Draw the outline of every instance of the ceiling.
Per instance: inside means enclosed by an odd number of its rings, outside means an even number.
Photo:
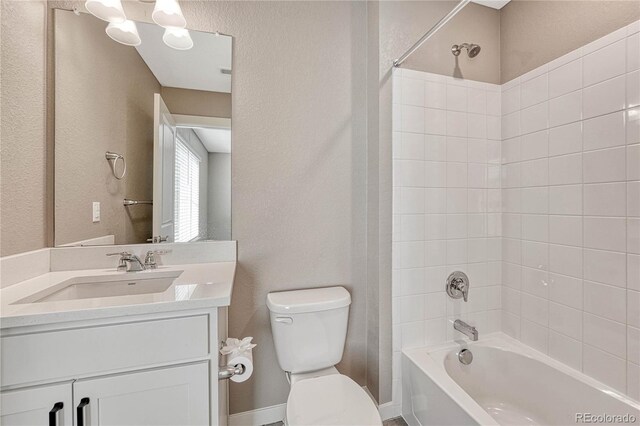
[[[221,69],[231,70],[232,62],[232,37],[190,30],[190,34],[194,44],[193,48],[186,50],[176,50],[165,45],[162,39],[164,28],[148,23],[136,22],[142,43],[136,49],[162,86],[187,89],[231,93],[231,74],[222,74]]]
[[[231,153],[231,129],[215,128],[192,128],[208,152],[213,153]]]
[[[470,0],[474,3],[489,7],[496,9],[500,9],[506,5],[511,0]]]

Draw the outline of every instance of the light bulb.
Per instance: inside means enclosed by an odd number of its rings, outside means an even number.
[[[191,38],[188,30],[183,28],[174,28],[170,27],[166,28],[163,36],[163,40],[166,45],[174,49],[181,50],[187,50],[193,48],[193,42]]]
[[[121,0],[87,0],[84,5],[88,11],[99,19],[109,22],[124,22],[126,19]]]
[[[155,23],[160,26],[165,27],[186,28],[186,21],[182,13],[179,3],[175,0],[156,0],[155,6],[152,14],[152,18]]]
[[[138,33],[135,21],[127,20],[121,23],[110,22],[106,29],[106,32],[109,37],[115,41],[128,46],[137,46],[141,44],[141,39]]]

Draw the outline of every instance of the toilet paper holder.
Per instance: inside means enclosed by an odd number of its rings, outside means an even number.
[[[243,374],[247,370],[243,364],[237,364],[233,366],[229,365],[231,366],[220,367],[218,374],[218,380],[225,380],[229,379],[234,376]]]

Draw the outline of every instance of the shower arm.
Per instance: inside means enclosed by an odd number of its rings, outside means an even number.
[[[461,0],[448,14],[439,21],[430,29],[412,46],[400,57],[393,62],[393,67],[398,67],[425,42],[438,31],[470,2],[472,0]]]

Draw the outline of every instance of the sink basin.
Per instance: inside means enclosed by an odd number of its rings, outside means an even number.
[[[15,303],[19,304],[47,302],[93,298],[98,298],[156,293],[164,292],[172,285],[174,281],[183,271],[173,271],[161,272],[149,271],[136,273],[126,273],[115,275],[73,277],[54,286],[33,294]]]

